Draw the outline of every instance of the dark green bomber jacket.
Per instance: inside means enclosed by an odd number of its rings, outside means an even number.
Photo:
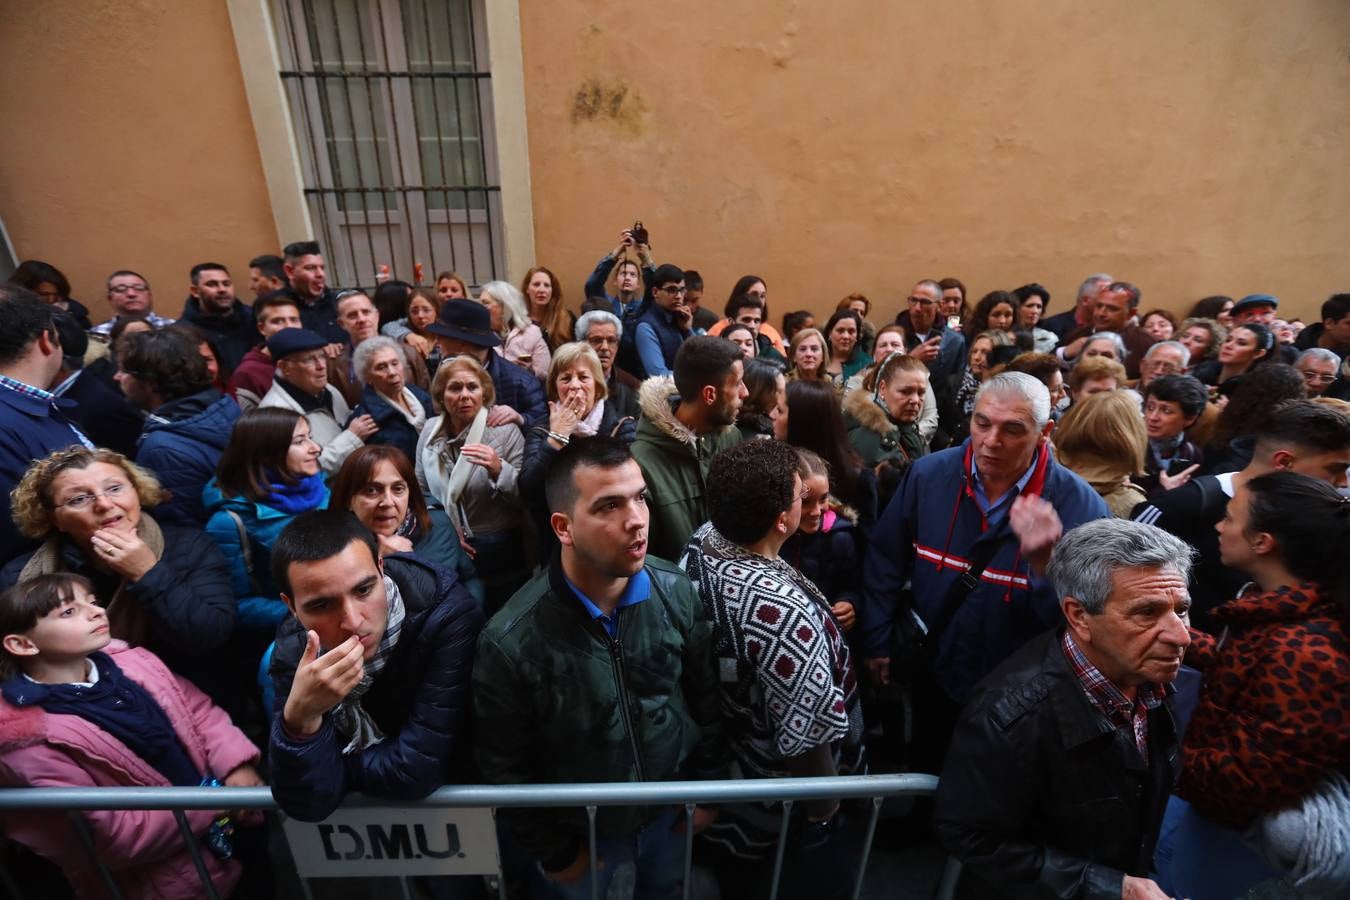
[[[696,590],[681,569],[649,555],[644,563],[652,588],[647,600],[618,609],[618,640],[611,640],[601,623],[593,619],[563,579],[560,557],[555,551],[550,566],[525,585],[492,619],[480,635],[473,673],[474,756],[485,781],[492,784],[662,781],[726,777],[729,758],[722,741],[712,629]],[[582,809],[502,809],[500,814],[523,849],[551,871],[572,863],[587,837],[586,815]],[[632,834],[661,811],[642,807],[601,807],[597,819],[597,835],[602,838]]]

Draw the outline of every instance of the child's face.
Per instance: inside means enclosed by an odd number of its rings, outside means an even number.
[[[820,530],[827,505],[829,491],[828,480],[822,475],[811,475],[803,481],[803,488],[808,492],[802,503],[802,511],[798,530],[805,534],[814,534]]]
[[[72,601],[61,605],[39,618],[34,627],[24,634],[28,644],[26,656],[40,655],[51,661],[79,659],[106,646],[110,640],[109,626],[106,611],[98,606],[91,594],[80,588],[75,588]]]

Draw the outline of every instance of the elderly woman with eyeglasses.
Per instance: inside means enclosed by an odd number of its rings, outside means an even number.
[[[12,515],[23,535],[43,542],[31,555],[10,561],[0,577],[6,587],[52,573],[75,573],[90,579],[97,602],[107,610],[112,636],[135,646],[145,646],[217,700],[222,696],[221,681],[212,652],[225,645],[234,625],[235,602],[226,561],[213,541],[199,529],[157,524],[149,512],[164,496],[156,478],[112,450],[70,447],[33,462],[11,495]]]

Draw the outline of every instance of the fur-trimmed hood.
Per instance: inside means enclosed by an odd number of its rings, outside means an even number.
[[[889,417],[884,409],[875,402],[873,392],[863,388],[858,388],[846,394],[843,405],[843,410],[862,426],[880,435],[885,435],[895,431],[898,427]]]
[[[827,510],[834,513],[837,520],[843,520],[856,527],[857,525],[859,516],[856,510],[831,495],[827,502]]]
[[[679,393],[671,376],[654,376],[642,382],[639,389],[639,406],[643,420],[649,423],[669,438],[692,448],[697,442],[698,436],[675,417],[675,406],[679,400]],[[718,428],[715,433],[722,433],[735,425]]]

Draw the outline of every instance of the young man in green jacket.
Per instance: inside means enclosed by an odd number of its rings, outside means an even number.
[[[475,758],[488,784],[651,781],[725,777],[729,760],[722,746],[712,633],[697,592],[680,569],[647,555],[648,497],[642,474],[623,442],[607,437],[577,438],[554,457],[544,488],[560,552],[495,615],[480,637],[473,676]],[[598,811],[596,855],[603,865],[590,873],[587,820],[583,809],[500,810],[502,819],[553,897],[590,898],[593,877],[603,897],[616,869],[624,862],[636,863],[637,896],[678,896],[683,877],[684,824],[675,808],[607,807]],[[697,810],[691,826],[698,832],[712,820],[714,812]]]
[[[740,348],[725,338],[697,335],[683,342],[676,356],[673,377],[654,377],[643,383],[638,396],[641,412],[632,451],[646,481],[651,518],[650,553],[672,562],[677,561],[694,531],[708,519],[705,491],[709,465],[717,453],[740,442],[742,436],[734,424],[746,394]]]

